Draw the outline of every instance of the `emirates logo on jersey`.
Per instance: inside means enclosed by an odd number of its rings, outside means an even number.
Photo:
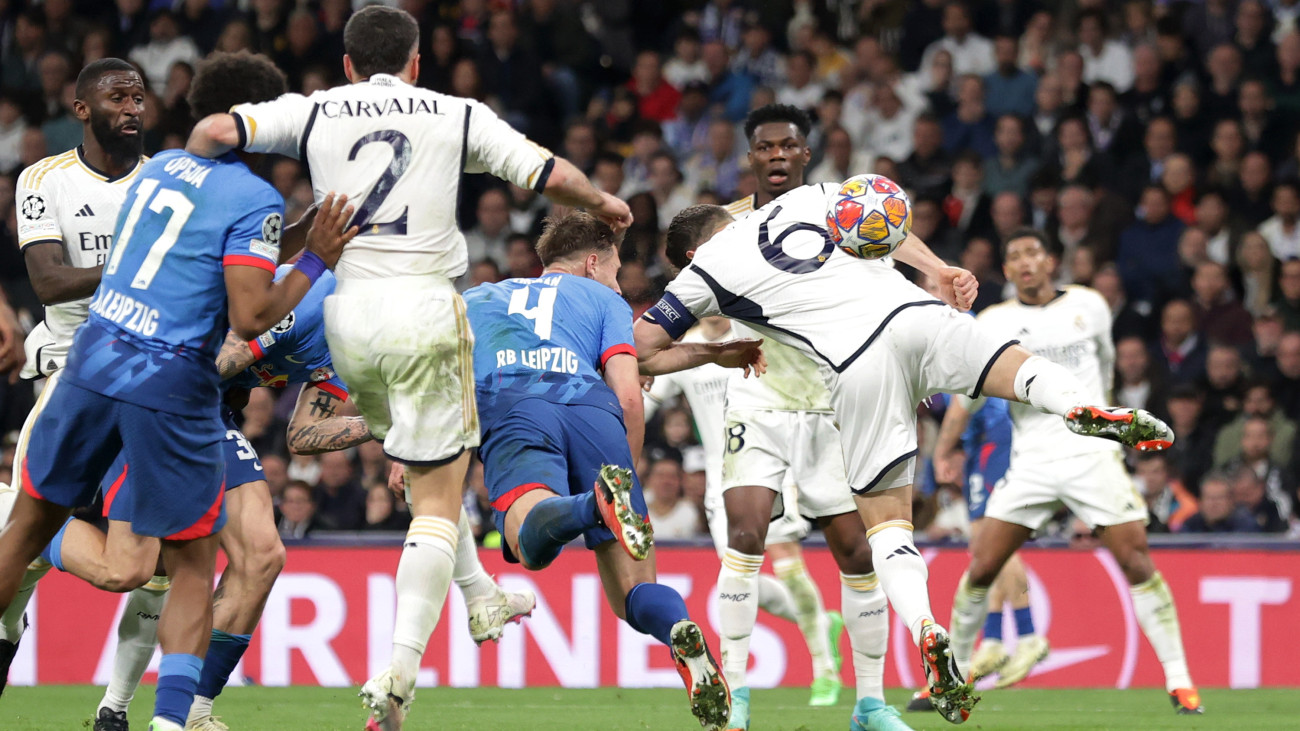
[[[47,205],[41,195],[33,193],[28,195],[22,202],[20,208],[22,214],[25,219],[29,221],[35,221],[43,217],[47,209]]]

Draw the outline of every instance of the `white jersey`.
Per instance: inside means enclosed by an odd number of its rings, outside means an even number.
[[[828,198],[838,190],[838,185],[824,184],[799,187],[772,201],[744,219],[732,223],[696,250],[693,260],[669,286],[663,298],[644,315],[650,321],[665,324],[670,334],[682,331],[682,325],[700,317],[722,314],[745,322],[769,338],[792,347],[812,358],[823,371],[843,372],[866,351],[893,316],[909,307],[944,304],[907,280],[886,261],[867,261],[848,255],[833,244],[824,228]]]
[[[724,398],[731,369],[710,363],[692,369],[656,376],[650,391],[645,396],[645,415],[648,420],[661,405],[680,395],[685,399],[693,415],[705,455],[707,488],[720,487],[724,445]],[[716,343],[734,339],[736,335],[730,327],[716,339],[708,339],[698,326],[683,337],[682,342]]]
[[[65,153],[43,159],[22,171],[16,187],[17,225],[20,249],[42,244],[62,245],[64,261],[71,267],[90,268],[103,265],[110,250],[119,210],[146,157],[123,175],[112,179],[86,163],[79,147]],[[63,366],[76,329],[87,319],[90,297],[45,307],[45,320],[28,335],[26,346],[28,361],[22,372],[24,379],[48,376]]]
[[[976,319],[996,335],[1009,339],[1018,339],[1024,348],[1066,368],[1085,386],[1084,398],[1093,403],[1108,403],[1115,356],[1111,335],[1111,316],[1107,303],[1099,293],[1087,287],[1068,286],[1046,305],[1027,305],[1014,298],[987,308]],[[1060,416],[1044,413],[1027,404],[1012,402],[1009,407],[1013,423],[1012,466],[1021,461],[1048,461],[1090,453],[1119,451],[1121,446],[1112,441],[1077,435],[1069,431]]]
[[[456,279],[467,270],[466,244],[455,220],[461,172],[488,172],[522,187],[542,191],[554,163],[551,152],[529,141],[482,103],[411,86],[393,76],[378,73],[367,81],[316,92],[309,97],[290,93],[267,103],[238,105],[234,111],[244,150],[281,154],[300,159],[308,166],[317,202],[330,192],[346,194],[357,209],[352,220],[361,230],[345,249],[335,271],[340,280],[427,275]]]

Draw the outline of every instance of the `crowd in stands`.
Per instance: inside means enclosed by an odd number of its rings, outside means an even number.
[[[661,236],[675,213],[696,202],[725,203],[754,192],[741,125],[749,110],[773,102],[797,105],[814,117],[807,182],[837,181],[862,172],[882,173],[903,183],[914,203],[913,231],[941,255],[976,273],[981,283],[977,311],[1012,294],[1000,272],[1000,245],[1025,224],[1044,230],[1059,254],[1061,283],[1094,286],[1112,306],[1116,347],[1115,402],[1150,409],[1170,422],[1179,438],[1169,453],[1130,460],[1157,531],[1300,533],[1296,497],[1300,391],[1300,0],[976,0],[399,0],[421,22],[419,85],[485,101],[514,126],[575,163],[603,189],[627,199],[637,220],[623,243],[622,291],[638,314],[654,303],[667,278]],[[15,240],[14,182],[23,167],[79,144],[83,130],[72,112],[75,74],[83,64],[110,55],[137,63],[149,87],[143,130],[147,153],[183,145],[192,123],[185,99],[196,61],[214,50],[265,52],[284,70],[294,91],[307,94],[342,82],[342,27],[359,0],[0,0],[0,284],[31,323],[42,317]],[[260,454],[289,538],[324,530],[402,529],[406,511],[385,489],[388,465],[378,444],[320,457],[289,455],[284,425],[296,394],[259,389],[245,413],[243,429]],[[484,176],[465,176],[459,212],[472,263],[460,286],[539,273],[533,243],[550,208],[538,195]],[[654,420],[640,468],[659,538],[703,536],[703,466],[689,414],[683,407],[663,410]],[[301,163],[278,158],[268,169],[293,221],[310,204],[313,194]],[[0,481],[12,467],[13,438],[33,400],[31,384],[0,385],[0,429],[9,434]],[[941,488],[918,513],[936,516],[932,538],[961,535],[960,495]],[[466,500],[487,531],[481,467],[474,468]]]

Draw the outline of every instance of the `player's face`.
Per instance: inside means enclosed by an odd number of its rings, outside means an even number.
[[[757,126],[751,139],[748,157],[751,169],[756,177],[760,189],[773,198],[804,184],[804,170],[810,158],[811,151],[795,124],[784,122],[771,122]]]
[[[135,157],[140,155],[143,148],[141,117],[144,111],[145,98],[143,83],[139,75],[133,71],[114,71],[102,75],[85,99],[76,99],[74,108],[79,119],[88,124],[96,141],[113,157]]]
[[[621,261],[616,247],[606,252],[596,254],[588,258],[586,276],[610,288],[618,294],[623,294],[617,280],[618,274],[621,267]]]
[[[1043,245],[1034,237],[1023,237],[1009,241],[1004,264],[1004,274],[1017,288],[1019,292],[1036,293],[1049,284],[1055,261],[1044,249]]]

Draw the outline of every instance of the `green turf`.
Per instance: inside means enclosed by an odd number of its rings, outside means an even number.
[[[1300,690],[1211,690],[1202,691],[1208,714],[1202,717],[1177,717],[1160,690],[1013,690],[988,692],[964,729],[1247,729],[1258,731],[1299,727]],[[505,690],[421,689],[407,730],[483,730],[517,728],[533,731],[596,731],[699,728],[686,709],[684,690],[571,690],[549,689]],[[360,731],[365,719],[355,689],[283,688],[233,688],[219,699],[218,712],[234,731]],[[0,700],[0,729],[7,731],[65,730],[89,727],[88,719],[103,691],[85,686],[50,686],[37,688],[10,688]],[[752,731],[847,729],[851,706],[847,690],[839,707],[807,708],[805,689],[754,691]],[[142,688],[131,711],[132,728],[147,730],[153,688]],[[904,719],[919,731],[951,727],[935,714],[904,713]],[[906,692],[890,691],[890,702],[905,704]]]

